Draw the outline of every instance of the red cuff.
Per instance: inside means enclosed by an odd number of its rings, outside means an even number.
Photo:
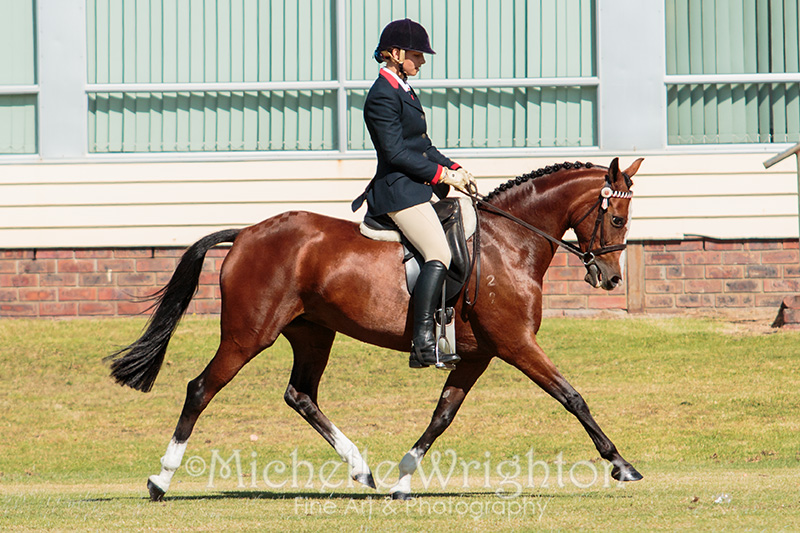
[[[438,164],[438,168],[436,173],[434,177],[431,181],[431,185],[436,185],[439,181],[444,171],[444,167]]]
[[[460,168],[462,168],[460,164],[454,162],[450,167],[451,170],[457,170]]]

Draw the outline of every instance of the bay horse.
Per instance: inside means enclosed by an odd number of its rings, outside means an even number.
[[[292,346],[294,362],[284,398],[335,450],[349,466],[350,477],[374,489],[373,475],[357,447],[327,418],[318,405],[318,388],[337,331],[368,344],[405,352],[411,345],[412,318],[398,243],[374,241],[360,235],[357,223],[302,211],[286,212],[246,228],[218,231],[197,241],[185,252],[168,284],[156,294],[155,310],[139,340],[111,355],[111,374],[118,383],[149,392],[160,369],[170,339],[196,290],[206,252],[218,243],[233,242],[221,268],[221,340],[215,355],[198,377],[188,383],[185,403],[161,464],[161,472],[148,479],[151,500],[161,500],[181,462],[197,419],[217,393],[234,378],[245,364],[284,335]],[[553,165],[506,182],[481,200],[479,223],[481,268],[473,271],[471,281],[481,296],[471,303],[460,297],[455,306],[458,353],[462,359],[448,376],[427,429],[399,463],[399,481],[390,491],[394,499],[409,499],[411,476],[435,440],[447,429],[470,390],[495,356],[514,366],[564,406],[583,426],[602,457],[611,463],[613,479],[632,482],[643,477],[621,454],[595,421],[582,397],[565,379],[535,340],[542,318],[542,281],[564,233],[572,227],[579,242],[571,248],[583,256],[589,284],[611,291],[622,281],[621,259],[630,220],[631,182],[643,159],[621,172],[616,157],[608,168],[580,162]]]

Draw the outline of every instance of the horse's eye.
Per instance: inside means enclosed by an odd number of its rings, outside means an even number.
[[[621,217],[617,216],[613,216],[611,222],[613,226],[617,228],[621,228],[623,227],[625,223],[625,219]]]

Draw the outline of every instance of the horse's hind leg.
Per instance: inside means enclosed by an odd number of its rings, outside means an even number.
[[[371,488],[376,488],[370,469],[355,445],[321,412],[317,402],[318,385],[326,367],[335,335],[335,331],[301,319],[296,319],[282,332],[293,348],[294,362],[289,383],[284,396],[285,402],[301,415],[315,430],[319,432],[349,466],[351,478]]]
[[[582,397],[560,373],[535,340],[529,346],[509,354],[501,354],[501,358],[518,368],[564,406],[571,413],[578,419],[589,435],[598,451],[602,457],[612,463],[613,467],[611,474],[613,478],[619,481],[636,481],[642,479],[642,475],[628,462],[620,454],[610,439],[606,436],[592,416],[586,403]]]
[[[398,466],[399,472],[399,482],[389,490],[393,499],[406,500],[410,498],[410,485],[411,477],[424,456],[437,438],[449,427],[469,391],[488,366],[491,358],[475,361],[461,361],[449,375],[429,425],[421,437],[405,455]]]
[[[156,501],[161,500],[168,489],[175,471],[180,467],[187,443],[199,416],[218,392],[233,379],[240,369],[250,360],[261,351],[261,348],[246,349],[233,342],[223,340],[212,360],[198,377],[188,383],[185,402],[177,425],[166,452],[161,460],[162,468],[159,474],[150,477],[147,484],[151,500]]]

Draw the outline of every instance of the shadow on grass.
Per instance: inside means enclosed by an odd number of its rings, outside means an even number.
[[[165,496],[161,503],[168,503],[173,501],[234,500],[292,500],[296,499],[325,501],[330,500],[390,500],[390,495],[385,493],[340,493],[282,492],[256,491],[227,491],[212,493],[175,495]],[[618,491],[611,492],[589,491],[582,493],[557,493],[553,492],[529,493],[522,493],[516,496],[504,498],[496,495],[494,491],[481,492],[477,491],[469,492],[436,492],[412,493],[412,499],[471,498],[489,498],[494,497],[500,500],[511,501],[524,498],[535,499],[549,499],[553,498],[562,499],[630,499],[634,496],[628,494],[623,494]],[[81,501],[91,502],[115,501],[128,499],[133,500],[149,500],[150,497],[126,496],[118,497],[90,498]]]

